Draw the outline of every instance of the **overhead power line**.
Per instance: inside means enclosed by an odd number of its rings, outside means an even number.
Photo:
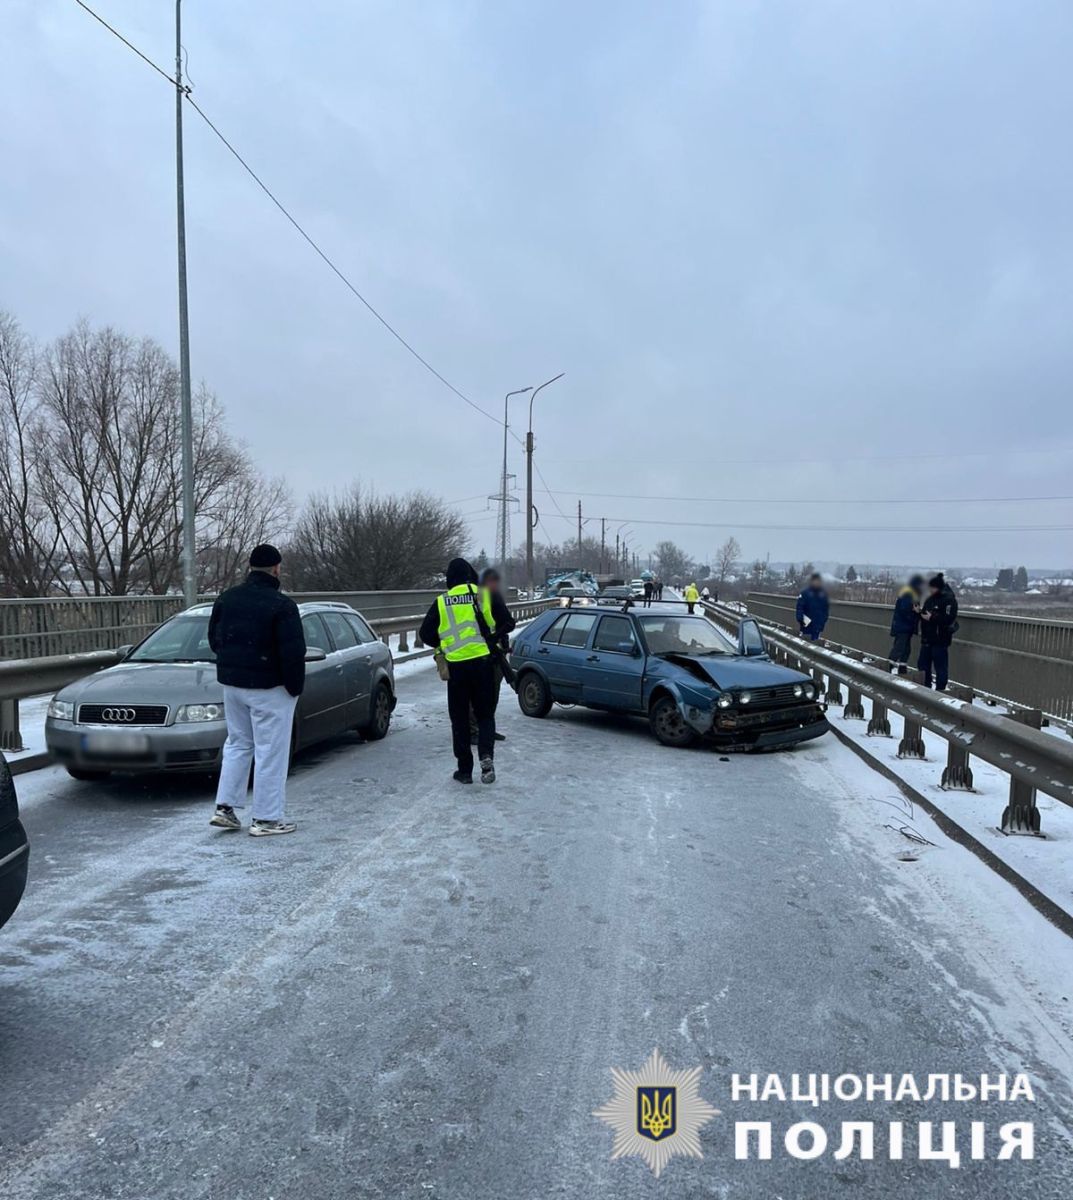
[[[618,463],[639,463],[651,467],[671,466],[676,468],[689,463],[701,463],[707,466],[730,466],[734,465],[769,466],[800,465],[857,462],[892,462],[981,458],[1058,454],[1073,452],[1073,446],[1061,445],[1029,449],[1011,449],[1004,446],[991,450],[925,454],[887,455],[858,455],[838,453],[828,455],[784,458],[767,456],[756,458],[687,458],[675,455],[672,463],[662,462],[655,453],[642,458],[629,459],[615,458]],[[590,463],[591,459],[552,459],[550,463]]]
[[[913,533],[918,535],[937,533],[993,533],[1073,531],[1073,525],[1067,524],[993,526],[937,526],[929,525],[925,528],[918,525],[900,526],[867,525],[863,526],[770,523],[748,523],[735,520],[716,522],[686,521],[667,519],[612,516],[606,514],[606,520],[641,525],[656,525],[668,527],[688,527],[733,530],[751,530],[819,532]]]
[[[818,499],[804,495],[781,499],[740,494],[735,496],[656,495],[592,492],[575,492],[561,489],[565,494],[585,498],[623,499],[646,501],[713,503],[788,504],[797,506],[816,504],[854,506],[861,504],[934,504],[934,497],[902,497],[890,499],[863,497],[828,499]],[[1003,497],[987,496],[965,497],[943,497],[944,503],[1011,503],[1073,501],[1073,495],[1052,495],[1048,496],[1025,496]]]
[[[502,424],[499,418],[476,403],[452,383],[415,348],[359,290],[284,205],[203,110],[193,99],[188,88],[183,88],[185,99],[251,178],[299,234],[344,285],[394,338],[429,372],[460,400],[498,426]],[[75,2],[174,87],[178,86],[176,80],[153,61],[81,0]]]

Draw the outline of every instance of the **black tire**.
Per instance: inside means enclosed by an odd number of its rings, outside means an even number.
[[[682,717],[677,704],[670,696],[665,695],[656,699],[650,708],[649,719],[651,732],[662,745],[677,748],[683,748],[693,745],[698,737]]]
[[[367,740],[382,740],[389,732],[392,710],[392,698],[390,689],[386,683],[381,681],[374,690],[370,703],[370,710],[371,718],[369,723],[361,727],[360,732]]]
[[[76,780],[83,782],[100,782],[108,778],[112,773],[107,770],[94,770],[68,766],[66,769],[69,775]]]
[[[529,717],[540,718],[546,717],[553,705],[553,700],[547,684],[538,672],[530,670],[520,677],[517,686],[519,706],[522,712]]]

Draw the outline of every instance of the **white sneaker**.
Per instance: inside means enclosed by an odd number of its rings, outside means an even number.
[[[251,824],[249,832],[252,837],[294,833],[297,828],[297,824],[289,822],[254,819]]]

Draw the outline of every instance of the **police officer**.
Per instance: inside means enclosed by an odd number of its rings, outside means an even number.
[[[452,777],[461,784],[472,784],[474,763],[470,739],[470,708],[476,717],[482,783],[489,784],[495,781],[494,758],[495,728],[495,683],[490,642],[496,634],[491,598],[487,589],[479,589],[476,572],[465,559],[455,558],[446,569],[447,591],[438,597],[429,609],[418,634],[425,645],[439,649],[448,666],[448,709],[451,722],[453,747],[458,766]]]

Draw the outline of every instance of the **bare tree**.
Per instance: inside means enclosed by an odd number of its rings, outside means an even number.
[[[741,548],[735,537],[731,536],[718,549],[715,561],[715,567],[720,584],[724,583],[727,577],[733,570],[735,565],[741,554]]]
[[[686,552],[673,541],[666,540],[658,543],[655,549],[654,557],[660,577],[667,581],[678,580],[684,580],[694,574],[697,565]]]
[[[42,426],[40,408],[36,393],[40,356],[32,340],[24,333],[12,315],[0,311],[0,588],[5,595],[36,596],[48,594],[58,575],[58,537],[41,498],[37,482]]]
[[[463,552],[468,537],[464,520],[437,498],[421,491],[399,496],[378,496],[356,484],[347,493],[314,495],[300,514],[288,547],[288,577],[299,590],[327,591],[408,589],[427,586],[443,571],[449,559]]]

